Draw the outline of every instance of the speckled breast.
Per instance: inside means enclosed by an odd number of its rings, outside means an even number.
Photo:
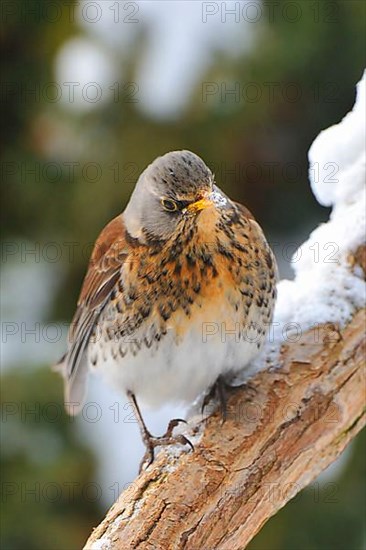
[[[196,352],[202,364],[206,357],[216,364],[218,354],[222,358],[213,370],[215,376],[226,370],[240,369],[258,353],[271,321],[275,297],[276,265],[271,251],[258,224],[253,220],[240,215],[235,209],[219,214],[202,212],[198,223],[188,226],[179,239],[162,248],[157,244],[137,249],[123,266],[118,284],[112,295],[112,299],[101,315],[89,351],[90,362],[98,368],[126,371],[136,368],[134,359],[143,360],[147,369],[149,360],[167,364],[169,369],[174,371],[174,364],[183,362],[177,358],[180,349],[186,361],[190,361],[189,350],[191,345],[191,362]],[[133,384],[134,377],[132,372],[132,376],[121,376],[125,381],[120,385]]]

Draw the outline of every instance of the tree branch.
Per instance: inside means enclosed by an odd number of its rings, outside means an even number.
[[[125,491],[87,541],[85,549],[116,549],[203,549],[228,550],[243,549],[261,528],[264,523],[341,454],[344,449],[365,423],[364,364],[365,350],[365,310],[360,310],[342,332],[330,324],[306,332],[300,340],[281,349],[280,368],[259,372],[250,382],[256,391],[243,387],[229,393],[227,422],[222,426],[219,412],[214,413],[205,421],[201,419],[190,425],[191,435],[203,430],[202,438],[195,446],[195,451],[176,454],[170,449],[162,450],[154,464]]]

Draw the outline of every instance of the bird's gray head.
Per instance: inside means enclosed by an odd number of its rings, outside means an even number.
[[[150,239],[165,240],[172,236],[180,223],[189,217],[194,216],[206,207],[225,202],[225,198],[214,185],[213,176],[211,172],[200,157],[189,151],[183,150],[168,153],[158,158],[146,168],[139,178],[124,214],[124,219],[127,230],[132,236],[143,240]]]

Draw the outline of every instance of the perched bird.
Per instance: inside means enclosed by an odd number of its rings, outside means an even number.
[[[216,387],[220,390],[223,378],[244,368],[259,353],[271,321],[275,301],[277,269],[275,259],[259,225],[245,207],[229,199],[216,185],[211,171],[197,155],[186,150],[167,153],[148,166],[139,178],[126,209],[105,227],[96,241],[70,330],[68,350],[59,363],[65,379],[65,404],[70,413],[75,414],[82,406],[85,396],[89,368],[104,373],[114,386],[127,394],[133,406],[147,450],[143,462],[152,463],[155,447],[177,441],[189,443],[183,435],[173,437],[173,429],[179,420],[171,421],[165,436],[153,437],[145,426],[137,402],[158,406],[167,402],[193,402],[201,393]]]

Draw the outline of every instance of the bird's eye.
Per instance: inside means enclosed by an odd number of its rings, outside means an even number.
[[[162,200],[161,198],[161,203],[164,209],[169,212],[175,212],[178,208],[177,204],[176,203],[174,200],[170,199],[163,198]]]

